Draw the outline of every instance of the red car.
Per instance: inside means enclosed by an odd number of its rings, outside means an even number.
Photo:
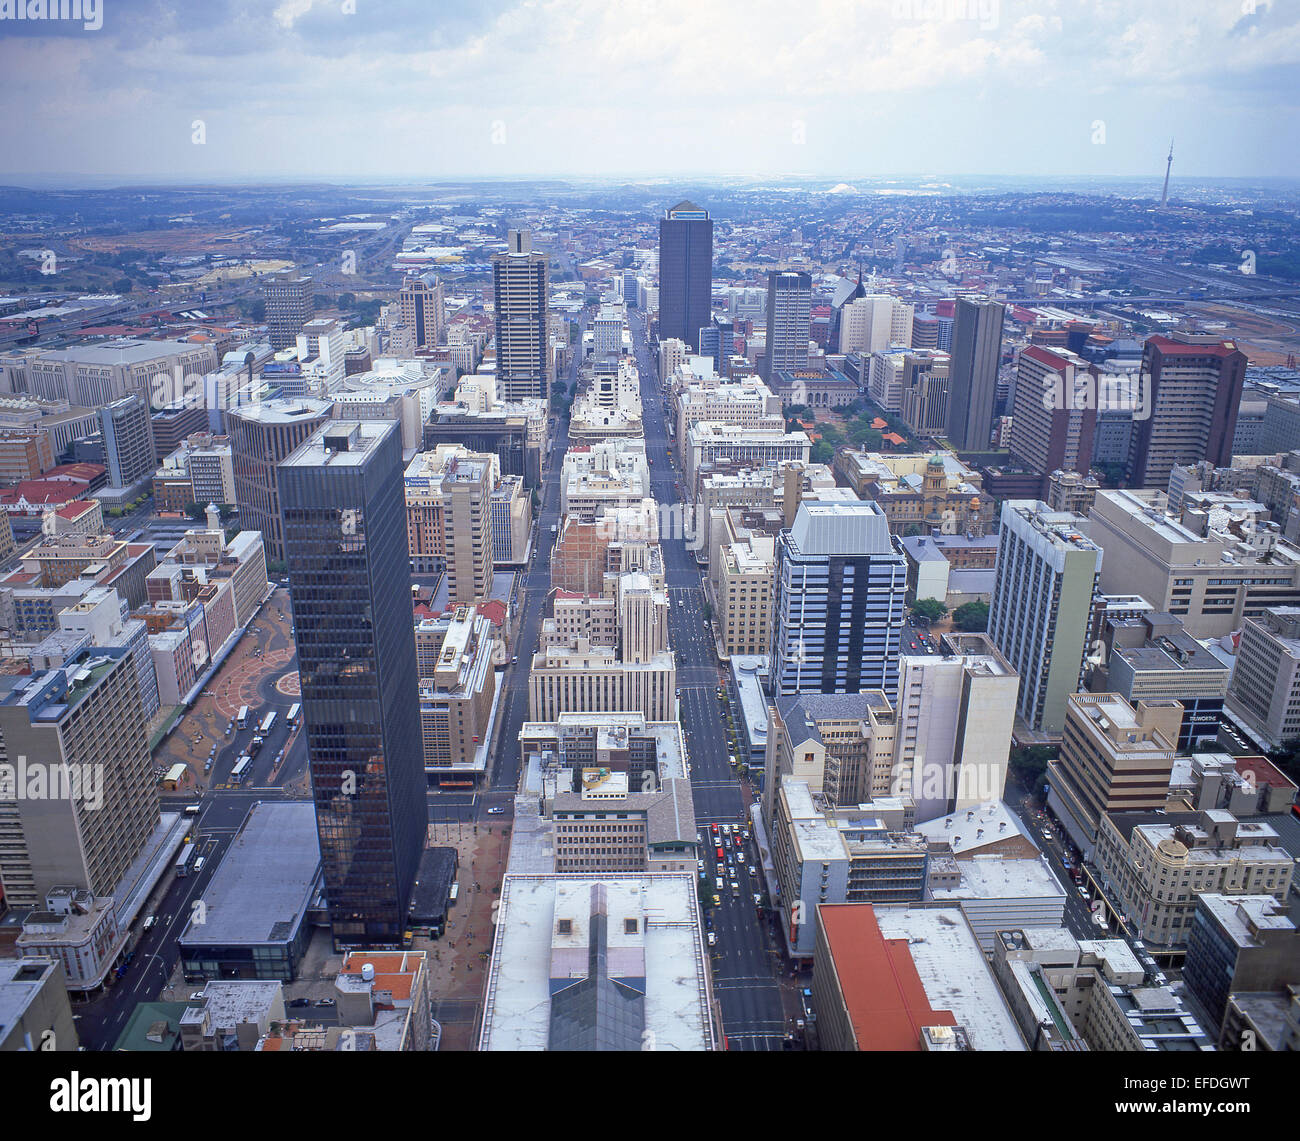
[[[722,847],[718,847],[716,850],[716,855],[718,860],[721,861],[724,859],[724,853]]]

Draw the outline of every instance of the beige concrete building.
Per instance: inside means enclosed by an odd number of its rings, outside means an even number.
[[[1271,826],[1261,821],[1239,820],[1227,810],[1215,809],[1193,814],[1159,814],[1136,812],[1102,816],[1095,861],[1109,898],[1123,910],[1133,931],[1153,952],[1185,950],[1199,894],[1210,892],[1228,895],[1271,895],[1285,904],[1294,873],[1294,861]]]
[[[459,606],[449,614],[418,624],[415,629],[421,731],[426,774],[450,769],[480,775],[486,767],[492,713],[496,692],[495,664],[501,656],[491,621],[471,607]]]
[[[984,493],[981,476],[949,453],[892,455],[841,449],[835,457],[834,470],[860,498],[875,500],[884,510],[892,534],[929,533],[933,528],[945,533],[982,535],[993,528],[993,498]]]
[[[1265,609],[1260,615],[1247,617],[1242,628],[1236,661],[1228,688],[1226,702],[1229,713],[1268,749],[1278,749],[1300,737],[1300,607],[1286,606]]]
[[[1181,520],[1166,513],[1168,497],[1157,491],[1099,491],[1087,521],[1087,534],[1105,553],[1098,586],[1104,594],[1140,594],[1158,610],[1180,616],[1189,634],[1197,638],[1220,637],[1242,628],[1245,619],[1260,616],[1267,607],[1300,606],[1300,550],[1244,514],[1225,509],[1199,519],[1185,511]]]
[[[42,958],[21,957],[0,959],[0,1053],[44,1050],[77,1051],[78,1037],[65,983],[64,971],[58,962]]]
[[[499,461],[494,454],[476,453],[459,445],[441,444],[432,451],[417,454],[405,470],[404,483],[407,517],[408,544],[413,568],[420,573],[446,572],[449,586],[449,599],[453,605],[468,605],[487,599],[491,590],[494,549],[492,495],[500,484]]]
[[[665,649],[643,662],[626,662],[617,650],[606,647],[593,647],[585,637],[570,645],[555,645],[544,648],[534,657],[529,676],[529,717],[533,720],[554,720],[564,712],[639,712],[649,720],[666,720],[673,716],[675,708],[676,668],[672,652]]]
[[[70,884],[99,896],[111,895],[156,828],[160,818],[158,791],[151,761],[136,663],[127,652],[112,657],[91,650],[85,650],[61,669],[8,678],[11,684],[0,702],[0,734],[5,760],[0,772],[10,791],[0,802],[0,878],[9,907],[35,909],[54,887]]]
[[[1049,804],[1087,860],[1091,856],[1103,815],[1107,813],[1162,809],[1166,802],[1183,713],[1182,704],[1171,700],[1138,701],[1135,707],[1117,694],[1073,694],[1068,700],[1059,758],[1048,762]]]

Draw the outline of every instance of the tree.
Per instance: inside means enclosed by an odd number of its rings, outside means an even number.
[[[280,560],[267,560],[266,564],[268,575],[276,576],[280,576],[285,574],[287,570],[287,562]]]
[[[986,631],[989,611],[988,605],[981,601],[973,601],[958,607],[953,611],[953,623],[956,628],[964,632],[981,632]]]
[[[948,612],[947,606],[936,598],[917,599],[911,606],[912,613],[932,622],[942,619]]]
[[[131,291],[134,286],[133,280],[128,276],[124,276],[113,283],[112,289],[114,293],[126,293]]]
[[[829,443],[823,440],[813,445],[810,455],[810,462],[817,464],[824,464],[828,465],[832,463],[834,458],[834,447]]]
[[[1036,797],[1041,791],[1046,772],[1047,762],[1057,757],[1058,751],[1055,747],[1041,746],[1030,746],[1011,749],[1009,757],[1009,769],[1012,776],[1032,797]]]

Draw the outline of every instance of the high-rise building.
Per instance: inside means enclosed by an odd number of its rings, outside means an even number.
[[[445,335],[444,290],[440,281],[431,285],[422,277],[412,276],[405,279],[399,297],[399,306],[402,324],[413,331],[415,349],[427,348],[432,349],[437,347]]]
[[[18,682],[0,699],[0,733],[4,762],[0,769],[0,877],[9,908],[36,909],[55,887],[68,885],[101,896],[113,896],[160,822],[158,787],[151,762],[137,663],[128,647],[95,647],[82,650],[60,668],[11,679]]]
[[[274,561],[284,560],[276,466],[287,457],[323,423],[330,419],[331,401],[310,399],[264,401],[228,409],[227,414],[234,488],[241,524],[247,530],[261,531],[267,560]]]
[[[809,346],[811,322],[811,275],[805,272],[793,271],[771,271],[768,278],[767,327],[765,352],[766,362],[765,380],[781,370],[807,370],[809,363]]]
[[[502,401],[511,402],[527,398],[549,399],[551,368],[548,340],[548,256],[532,250],[531,232],[512,230],[508,234],[508,252],[492,257],[493,269],[498,393]]]
[[[1127,483],[1131,487],[1166,488],[1174,465],[1189,465],[1205,459],[1216,466],[1229,466],[1247,359],[1234,343],[1214,337],[1173,332],[1149,337],[1144,346],[1141,377],[1148,391],[1142,394],[1142,406],[1150,412],[1143,418],[1134,417],[1130,442]]]
[[[1048,763],[1049,805],[1086,859],[1090,858],[1104,813],[1163,809],[1166,803],[1183,710],[1176,700],[1138,701],[1135,706],[1116,694],[1077,694],[1069,696],[1059,757]]]
[[[293,346],[298,335],[314,315],[314,284],[311,276],[285,277],[266,281],[263,288],[266,307],[266,318],[271,346],[277,350]]]
[[[145,399],[136,393],[114,401],[98,411],[110,487],[126,489],[155,471],[156,462],[149,409]]]
[[[1049,475],[1058,470],[1087,473],[1092,461],[1097,413],[1095,393],[1088,391],[1096,384],[1095,370],[1068,350],[1029,346],[1020,352],[1016,374],[1010,452],[1017,461],[1044,477],[1039,495],[1045,495]]]
[[[771,682],[774,694],[781,696],[802,692],[857,693],[867,688],[893,692],[897,683],[898,657],[904,620],[907,571],[905,558],[892,542],[884,510],[872,502],[802,502],[791,528],[780,533],[776,546],[776,585],[771,654]]]
[[[957,450],[983,451],[989,448],[996,397],[996,389],[1005,305],[997,301],[963,299],[956,300],[952,332],[948,416],[948,439]],[[938,348],[945,348],[942,336]]]
[[[402,946],[409,898],[424,844],[427,816],[414,635],[410,608],[401,439],[397,424],[383,421],[334,421],[316,432],[278,467],[285,552],[289,568],[304,717],[326,893],[335,946]]]
[[[449,601],[456,606],[485,601],[490,597],[493,578],[493,542],[490,498],[496,483],[497,457],[485,454],[468,453],[449,459],[444,468],[442,481],[444,522],[443,527],[446,571],[449,587]]]
[[[1019,678],[986,635],[953,633],[941,638],[941,653],[905,653],[901,656],[896,711],[896,749],[892,776],[893,794],[910,796],[916,805],[915,821],[924,822],[1003,797],[1012,735]]]
[[[713,224],[707,211],[688,201],[683,201],[668,210],[659,225],[659,337],[661,341],[672,337],[698,349],[699,330],[709,324],[712,292]]]
[[[1062,731],[1067,698],[1078,689],[1092,604],[1103,552],[1081,533],[1087,522],[1082,517],[1064,512],[1053,512],[1041,501],[1007,500],[1002,507],[995,581],[987,628],[990,638],[1021,678],[1018,711],[1032,730],[1053,735]]]
[[[891,346],[911,347],[912,343],[914,310],[912,305],[888,295],[878,294],[866,294],[845,304],[840,314],[839,349],[841,353],[859,352],[866,354],[885,350]]]
[[[1234,719],[1269,749],[1281,749],[1300,739],[1300,608],[1292,606],[1266,608],[1261,614],[1246,617],[1241,631],[1237,657],[1227,694],[1227,707]]]

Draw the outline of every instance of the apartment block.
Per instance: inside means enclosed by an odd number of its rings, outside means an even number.
[[[1008,500],[1002,506],[997,566],[987,630],[990,638],[1021,680],[1018,713],[1032,730],[1049,734],[1062,732],[1068,697],[1079,688],[1087,632],[1102,553],[1083,533],[1084,519],[1069,513],[1052,512],[1042,501]]]
[[[426,774],[460,773],[479,776],[485,770],[497,679],[494,667],[499,648],[491,621],[472,606],[458,606],[446,615],[420,623],[415,629],[422,747]]]
[[[1282,606],[1265,609],[1260,615],[1247,617],[1242,627],[1235,666],[1227,692],[1226,706],[1230,714],[1268,749],[1279,749],[1300,737],[1300,607]]]
[[[1048,762],[1049,804],[1087,860],[1091,855],[1105,813],[1163,809],[1167,798],[1183,711],[1178,701],[1140,701],[1134,706],[1116,694],[1074,694],[1069,697],[1059,757]]]

